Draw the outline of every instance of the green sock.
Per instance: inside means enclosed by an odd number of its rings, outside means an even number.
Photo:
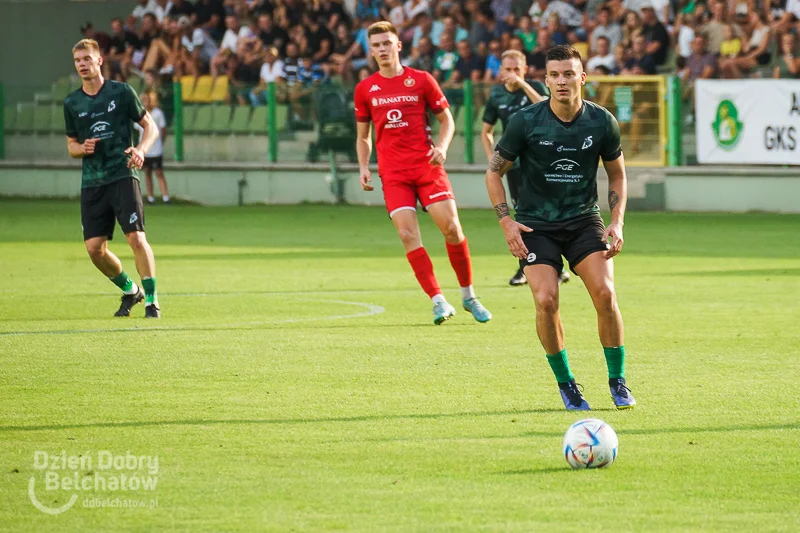
[[[125,293],[131,293],[134,283],[124,270],[118,275],[109,279]]]
[[[619,347],[605,347],[603,348],[607,364],[609,379],[625,378],[625,349],[623,345]]]
[[[565,383],[574,380],[574,377],[569,367],[566,350],[564,349],[557,353],[552,355],[549,354],[546,356],[549,363],[558,383]]]
[[[156,277],[148,277],[142,279],[142,285],[145,291],[145,304],[148,305],[152,304],[157,303],[156,284]]]

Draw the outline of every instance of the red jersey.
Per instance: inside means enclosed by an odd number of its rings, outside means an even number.
[[[437,114],[448,108],[449,104],[435,79],[428,72],[405,67],[402,74],[391,78],[386,78],[378,72],[361,81],[356,87],[354,95],[356,120],[360,122],[374,122],[376,130],[376,147],[378,159],[379,172],[382,178],[394,172],[427,166],[430,159],[428,153],[433,144],[427,110]]]

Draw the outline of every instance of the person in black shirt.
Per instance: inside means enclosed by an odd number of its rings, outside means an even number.
[[[188,17],[192,17],[195,13],[195,9],[194,5],[187,0],[175,0],[172,2],[172,6],[169,12],[169,17],[179,17],[183,15]]]
[[[303,16],[303,24],[305,28],[305,34],[308,41],[308,48],[305,52],[312,54],[314,63],[319,63],[327,61],[333,51],[334,38],[330,31],[324,26],[320,22],[313,13],[306,12]]]
[[[262,42],[264,47],[268,48],[273,46],[278,48],[281,56],[286,55],[286,47],[289,40],[288,33],[282,28],[274,24],[272,15],[265,13],[258,15],[258,35]]]
[[[650,5],[646,5],[642,7],[642,19],[643,23],[642,30],[642,34],[645,38],[647,42],[646,49],[647,53],[652,56],[656,66],[663,65],[666,61],[670,43],[670,37],[668,32],[662,23],[657,18],[654,8]]]
[[[195,5],[195,11],[193,19],[194,24],[204,30],[217,42],[221,40],[225,31],[224,21],[226,12],[221,0],[199,0]]]
[[[323,21],[325,25],[332,33],[341,23],[345,23],[348,27],[351,23],[350,17],[345,12],[341,3],[331,0],[321,0],[318,7],[314,13],[315,19]]]
[[[550,33],[545,27],[539,30],[537,38],[537,45],[527,58],[528,68],[528,78],[543,80],[545,76],[546,56],[547,52],[552,45]]]
[[[114,18],[111,22],[112,34],[110,37],[110,44],[109,51],[103,66],[104,76],[109,79],[114,79],[118,81],[123,81],[128,77],[132,63],[133,52],[140,47],[138,37],[135,33],[125,30],[122,19],[120,18]]]
[[[630,58],[626,60],[622,74],[625,75],[651,75],[656,74],[656,64],[651,55],[647,53],[647,43],[646,38],[642,35],[638,35],[633,39],[632,54]]]
[[[306,6],[303,0],[284,0],[285,17],[289,28],[293,27],[301,23],[303,15],[306,9]]]

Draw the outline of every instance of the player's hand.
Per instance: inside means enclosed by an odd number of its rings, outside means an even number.
[[[531,233],[535,230],[515,221],[509,217],[504,217],[500,222],[502,228],[510,251],[513,256],[519,259],[525,259],[528,254],[528,250],[523,241],[521,236],[521,232]]]
[[[605,230],[602,237],[604,242],[608,242],[609,237],[611,238],[611,242],[609,248],[605,253],[605,257],[608,259],[612,258],[621,252],[624,243],[622,226],[623,225],[617,222],[612,222]]]
[[[374,190],[374,187],[368,184],[371,180],[371,172],[368,167],[362,167],[360,170],[360,174],[359,178],[361,186],[364,191],[370,191]]]
[[[138,170],[142,168],[144,160],[144,153],[140,148],[136,147],[130,147],[123,152],[130,155],[130,158],[127,164],[127,168],[134,168]]]
[[[434,165],[443,165],[446,159],[446,151],[441,148],[437,146],[432,146],[427,155],[430,157],[429,164]]]
[[[90,155],[94,154],[96,144],[101,140],[94,138],[90,138],[92,139],[87,139],[83,142],[82,146],[85,155]]]
[[[511,84],[512,89],[516,89],[520,87],[520,86],[523,81],[516,73],[510,73],[501,77],[501,83],[506,84]]]

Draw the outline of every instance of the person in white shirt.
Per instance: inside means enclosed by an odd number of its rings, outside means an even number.
[[[608,38],[604,36],[598,37],[596,43],[598,53],[590,58],[587,63],[587,71],[590,72],[594,71],[599,66],[603,66],[610,71],[614,69],[615,63],[615,57],[611,50],[610,42]]]
[[[253,106],[257,106],[266,103],[266,97],[265,90],[270,82],[275,82],[277,86],[285,81],[286,75],[284,71],[284,63],[278,57],[279,53],[276,47],[271,47],[266,50],[265,57],[265,62],[262,64],[258,86],[253,89],[250,94],[250,99]]]
[[[194,76],[198,76],[208,72],[211,60],[215,57],[218,51],[217,45],[203,29],[198,27],[194,28],[189,17],[181,16],[178,21],[178,26],[182,34],[181,40],[182,50],[182,65],[185,70],[182,74],[186,74]]]
[[[225,17],[226,31],[220,44],[219,50],[210,62],[210,73],[215,79],[224,71],[229,55],[239,53],[239,42],[256,36],[248,25],[240,26],[239,20],[236,15],[230,14]]]
[[[145,180],[147,199],[148,203],[151,204],[155,203],[152,175],[154,171],[156,174],[162,196],[162,201],[167,205],[170,200],[167,185],[163,169],[163,144],[167,134],[165,117],[163,112],[157,105],[157,95],[153,92],[148,91],[141,94],[141,102],[150,114],[158,127],[159,132],[159,136],[145,155],[143,167],[145,174]],[[142,134],[143,130],[138,124],[134,123],[134,127]]]

